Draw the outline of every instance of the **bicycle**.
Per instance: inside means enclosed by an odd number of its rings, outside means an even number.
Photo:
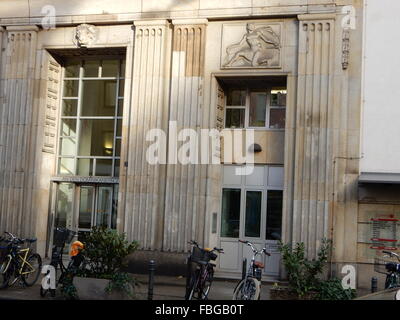
[[[237,285],[234,290],[233,296],[233,300],[259,300],[260,298],[262,270],[264,268],[264,264],[256,260],[257,256],[263,253],[270,257],[270,253],[267,252],[266,248],[260,249],[262,250],[257,250],[251,242],[242,240],[238,240],[238,241],[251,247],[253,254],[251,262],[250,267],[246,273],[245,278],[240,281]]]
[[[77,234],[77,232],[64,228],[57,228],[54,233],[53,242],[52,253],[50,265],[54,267],[56,273],[58,269],[62,272],[58,278],[58,280],[56,275],[56,288],[65,281],[66,278],[71,271],[73,267],[78,267],[81,263],[81,261],[77,261],[78,259],[82,260],[80,252],[73,256],[67,267],[63,264],[63,256],[65,245],[66,243],[70,243]],[[51,288],[47,289],[43,288],[43,282],[40,288],[40,293],[41,297],[45,297],[48,292],[50,293],[51,297],[55,297],[56,289]],[[46,277],[50,272],[49,270],[44,277]]]
[[[5,242],[7,245],[0,248],[0,289],[4,289],[15,284],[19,279],[25,286],[29,287],[35,284],[39,276],[41,270],[42,262],[41,256],[37,253],[33,253],[29,246],[38,240],[36,238],[28,239],[21,239],[9,232],[4,232],[9,238],[0,238],[1,242]],[[20,248],[24,244],[28,243],[28,248]]]
[[[400,256],[396,253],[388,251],[383,250],[384,255],[383,258],[391,258],[395,257],[399,263],[391,261],[382,260],[379,258],[375,258],[375,271],[386,275],[385,284],[385,289],[390,289],[400,287]]]
[[[191,283],[187,287],[187,291],[185,296],[185,300],[191,300],[195,299],[200,300],[207,300],[211,285],[213,280],[215,264],[209,262],[212,260],[216,260],[218,256],[215,252],[224,253],[222,248],[216,248],[212,249],[206,248],[201,248],[198,243],[192,240],[188,243],[193,246],[187,262],[189,270],[187,280]],[[193,273],[192,263],[197,264]]]

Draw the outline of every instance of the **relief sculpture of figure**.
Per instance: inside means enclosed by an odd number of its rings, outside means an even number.
[[[238,62],[243,61],[245,66],[251,66],[253,67],[275,65],[270,63],[273,60],[279,55],[280,45],[280,39],[279,37],[270,26],[264,26],[257,28],[255,24],[249,22],[246,27],[247,33],[244,35],[239,43],[232,45],[226,48],[227,56],[227,61],[222,67],[233,67],[238,66]],[[279,64],[276,61],[275,64]]]

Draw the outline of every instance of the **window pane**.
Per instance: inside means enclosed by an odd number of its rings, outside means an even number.
[[[246,194],[246,207],[245,230],[245,237],[253,237],[260,238],[261,213],[262,191],[248,191]]]
[[[96,162],[96,176],[112,176],[112,160],[110,159],[97,159]]]
[[[63,95],[65,97],[77,97],[78,95],[79,80],[64,80]]]
[[[225,127],[228,128],[244,128],[245,109],[228,109],[230,108],[226,109],[226,114]]]
[[[250,95],[250,99],[249,122],[249,126],[252,127],[265,127],[266,110],[267,94],[264,92],[252,92]]]
[[[123,61],[122,59],[121,64],[121,68],[120,77],[125,77],[126,64],[124,59]]]
[[[83,76],[86,77],[98,77],[100,62],[101,61],[92,61],[88,60],[90,61],[84,61],[84,71]]]
[[[112,204],[112,187],[99,187],[98,190],[97,205],[96,212],[97,210],[96,221],[96,226],[100,226],[108,228],[111,226]]]
[[[240,216],[240,203],[241,189],[223,189],[222,202],[221,227],[221,237],[239,238]]]
[[[76,151],[76,142],[75,138],[61,138],[60,141],[60,155],[71,156],[75,155]]]
[[[59,161],[59,174],[64,175],[74,175],[74,158],[60,158]]]
[[[116,96],[116,81],[112,80],[83,80],[82,95],[82,116],[115,116]]]
[[[80,195],[79,216],[79,220],[78,224],[79,228],[90,229],[91,227],[91,221],[93,209],[94,189],[93,187],[81,187]]]
[[[76,135],[76,119],[62,119],[61,122],[61,135],[64,136],[68,136],[75,137]]]
[[[282,222],[282,209],[283,195],[283,191],[279,190],[269,190],[267,193],[267,213],[266,236],[266,240],[281,240]]]
[[[76,99],[64,99],[63,102],[62,112],[62,116],[76,116],[77,114],[77,104],[78,100]]]
[[[110,149],[112,155],[113,143],[114,120],[104,120],[100,119],[96,120],[90,119],[91,120],[84,119],[86,120],[81,120],[81,125],[79,145],[79,156],[110,156]]]
[[[81,63],[80,61],[75,61],[71,62],[68,62],[65,66],[65,77],[79,77],[79,70]]]
[[[286,89],[273,88],[271,91],[271,106],[286,106],[286,97],[287,93]]]
[[[270,109],[270,128],[278,129],[283,128],[285,128],[285,113],[286,113],[284,108],[280,108],[278,109]]]
[[[81,176],[93,176],[93,164],[94,160],[92,159],[78,159],[78,175]]]
[[[73,188],[73,184],[65,183],[61,183],[58,185],[57,196],[57,208],[55,221],[54,228],[61,227],[71,227],[73,211],[72,210]]]
[[[246,91],[244,90],[230,90],[228,91],[227,100],[227,106],[245,106],[246,104]]]
[[[102,63],[102,77],[117,77],[119,72],[120,61],[118,60],[103,60]]]
[[[113,189],[113,198],[112,211],[111,228],[114,229],[116,228],[117,223],[117,219],[118,201],[118,197],[119,185],[117,184],[115,184]]]

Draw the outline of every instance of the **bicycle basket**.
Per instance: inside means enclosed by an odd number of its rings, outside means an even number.
[[[191,255],[191,262],[198,263],[199,261],[203,261],[208,262],[209,260],[209,258],[206,251],[201,249],[197,247],[193,247]]]
[[[64,246],[66,242],[71,242],[74,236],[74,232],[70,230],[63,228],[58,228],[54,231],[53,246],[58,247],[62,247]]]

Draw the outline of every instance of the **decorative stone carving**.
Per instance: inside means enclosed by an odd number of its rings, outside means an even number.
[[[343,70],[347,70],[349,65],[350,47],[350,32],[349,30],[345,30],[343,31],[342,40],[342,66]]]
[[[74,39],[74,43],[79,47],[87,47],[95,43],[97,39],[98,31],[98,30],[94,25],[86,24],[81,24],[76,27],[76,29]]]
[[[245,25],[224,25],[222,51],[221,58],[222,56],[221,67],[224,68],[275,68],[280,67],[281,37],[281,28],[280,24],[270,24],[248,23]],[[239,39],[237,34],[241,35]]]

